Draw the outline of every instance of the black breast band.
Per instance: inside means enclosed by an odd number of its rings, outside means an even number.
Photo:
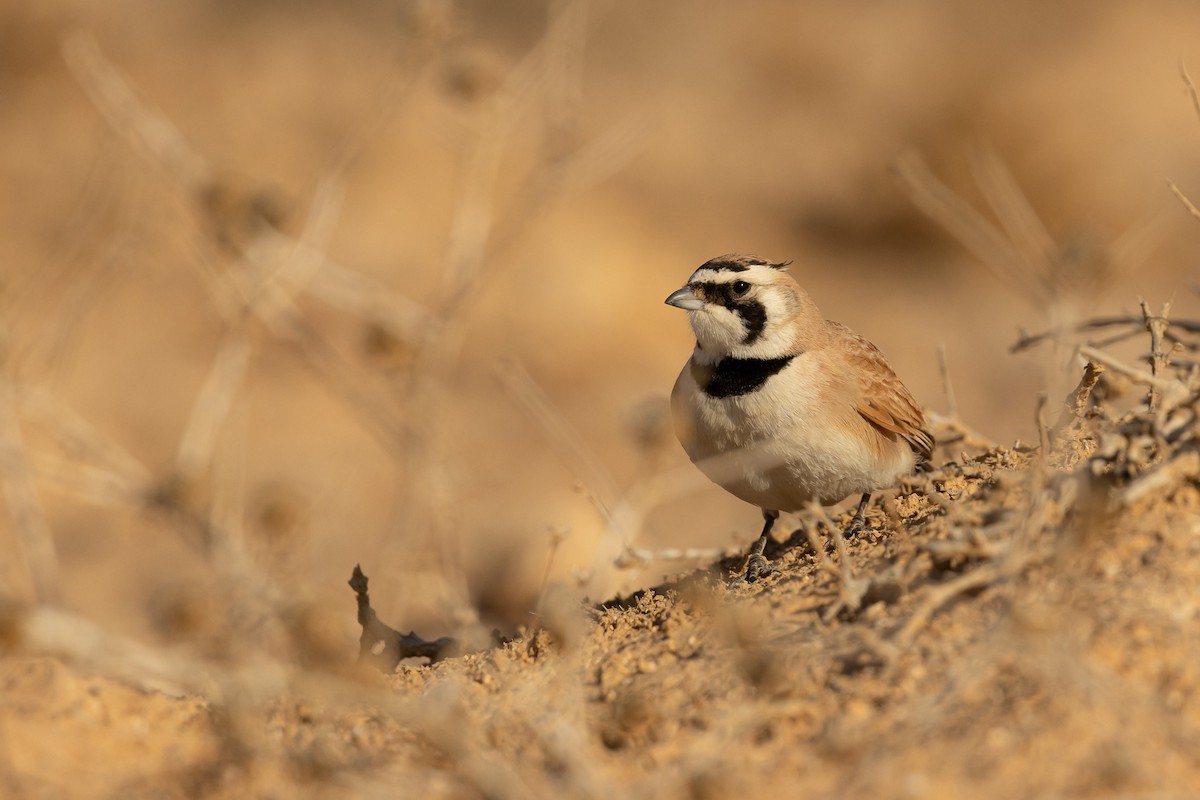
[[[713,367],[701,368],[693,367],[695,377],[700,386],[707,395],[714,398],[725,398],[747,394],[761,388],[769,378],[786,368],[796,356],[790,355],[774,359],[724,358]]]

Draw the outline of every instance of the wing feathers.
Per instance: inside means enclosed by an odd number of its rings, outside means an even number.
[[[839,331],[844,356],[848,363],[848,373],[854,377],[858,394],[856,410],[863,418],[886,434],[902,437],[922,461],[931,457],[935,443],[934,438],[927,428],[923,412],[907,389],[900,381],[880,351],[868,341],[840,324],[830,321],[830,325]]]

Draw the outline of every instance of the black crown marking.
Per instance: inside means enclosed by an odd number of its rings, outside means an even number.
[[[765,266],[776,269],[783,269],[789,265],[791,261],[777,262],[771,262],[754,256],[736,256],[728,255],[715,258],[703,264],[700,268],[715,271],[745,272],[754,266]]]

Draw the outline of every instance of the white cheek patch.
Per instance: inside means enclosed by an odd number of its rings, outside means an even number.
[[[756,287],[744,297],[746,301],[742,314],[730,309],[718,302],[709,302],[706,307],[689,313],[691,325],[702,350],[715,357],[730,355],[739,358],[771,359],[792,353],[795,327],[787,323],[795,313],[795,305],[786,287],[774,285],[777,269],[768,265],[755,264],[741,271],[704,268],[696,270],[689,279],[689,284],[729,285],[743,280]],[[753,314],[755,304],[762,309],[762,315]]]
[[[703,350],[718,354],[729,353],[746,335],[745,326],[737,314],[723,307],[710,304],[702,309],[689,313],[689,320],[698,342]]]

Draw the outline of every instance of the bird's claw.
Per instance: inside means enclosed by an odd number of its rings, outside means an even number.
[[[738,583],[742,582],[753,583],[779,570],[761,554],[753,553],[747,559],[745,571],[736,581]]]

